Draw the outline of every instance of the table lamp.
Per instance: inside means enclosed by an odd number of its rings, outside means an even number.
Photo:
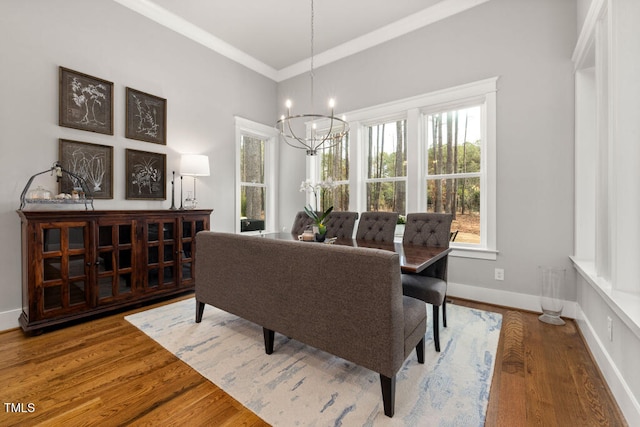
[[[193,189],[192,209],[197,206],[196,191],[196,177],[201,176],[210,176],[209,160],[207,155],[187,154],[181,155],[180,170],[181,175],[192,176],[194,180]]]

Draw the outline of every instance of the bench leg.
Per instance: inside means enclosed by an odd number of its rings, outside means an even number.
[[[274,335],[275,337],[274,331],[268,329],[263,327],[263,333],[264,337],[265,349],[266,354],[271,354],[273,353],[274,345]]]
[[[384,411],[385,415],[389,417],[393,417],[394,413],[395,395],[395,389],[396,379],[395,375],[391,378],[385,376],[380,373],[380,379],[381,383]]]
[[[196,301],[196,317],[195,321],[196,323],[200,323],[202,319],[205,303],[198,301]]]
[[[420,364],[424,364],[425,362],[424,354],[425,352],[425,342],[424,338],[420,340],[416,347],[417,359]]]
[[[435,348],[436,352],[440,352],[439,328],[439,308],[437,305],[433,305],[433,333]]]

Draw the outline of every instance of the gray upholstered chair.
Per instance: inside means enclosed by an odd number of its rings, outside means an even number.
[[[326,238],[346,238],[351,239],[353,236],[353,231],[355,227],[355,222],[358,217],[358,212],[338,211],[332,211],[325,220],[325,224],[327,228]]]
[[[433,336],[436,351],[440,352],[439,331],[439,307],[442,307],[443,326],[446,327],[447,262],[449,257],[446,256],[422,272],[417,274],[402,273],[403,294],[412,297],[419,299],[433,306]],[[403,237],[403,244],[411,244],[442,247],[449,247],[452,218],[452,214],[436,213],[414,213],[408,214]]]
[[[301,234],[306,228],[313,225],[313,219],[308,216],[304,211],[299,211],[296,215],[293,224],[291,228],[291,233],[297,235]]]
[[[399,214],[395,212],[363,212],[360,218],[356,235],[356,239],[361,240],[389,243],[394,241],[395,230]]]

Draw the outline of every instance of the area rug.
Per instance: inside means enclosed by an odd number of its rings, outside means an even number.
[[[432,338],[430,306],[425,344],[425,365],[418,364],[414,350],[397,375],[395,413],[393,418],[386,417],[383,410],[379,374],[276,333],[273,355],[265,355],[262,327],[207,305],[201,323],[195,324],[195,300],[189,299],[128,316],[127,320],[270,424],[276,426],[482,426],[485,418],[502,318],[500,314],[447,304],[448,328],[440,328],[441,353],[435,352]]]

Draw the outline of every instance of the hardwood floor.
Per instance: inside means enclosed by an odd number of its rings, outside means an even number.
[[[139,309],[45,333],[35,337],[25,337],[19,329],[0,333],[0,394],[4,406],[0,412],[0,426],[49,425],[53,426],[98,425],[120,425],[258,426],[269,425],[126,321],[124,315],[150,308]],[[503,313],[503,321],[486,421],[486,426],[627,426],[573,321],[562,327],[549,326],[538,321],[535,314],[461,300],[452,303]]]

